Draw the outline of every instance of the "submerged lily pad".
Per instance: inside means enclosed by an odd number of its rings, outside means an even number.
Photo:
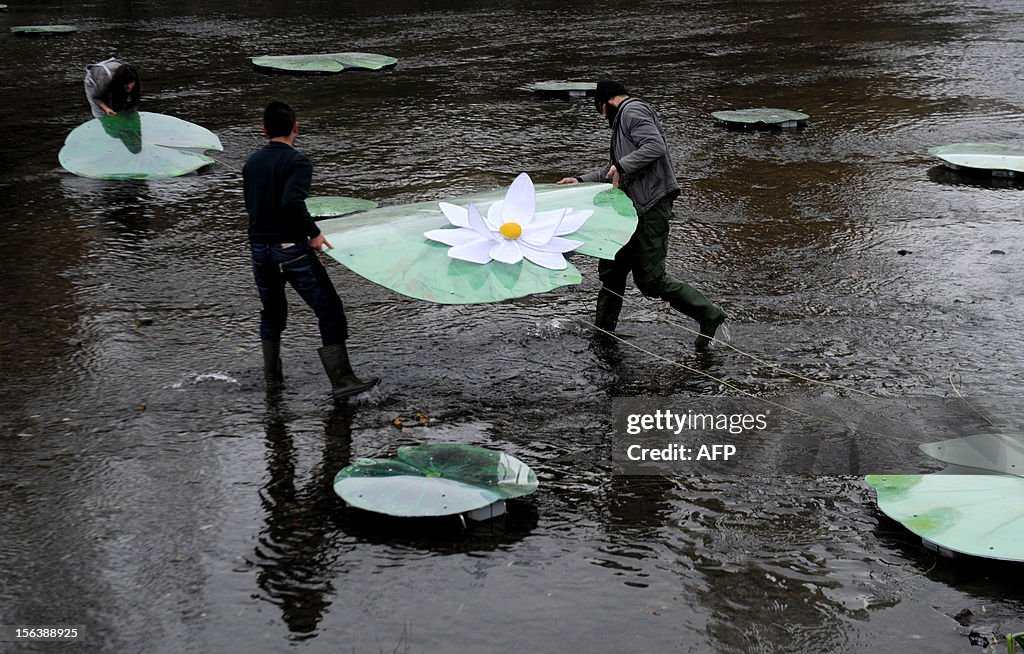
[[[726,124],[751,127],[755,126],[790,127],[799,126],[806,123],[810,116],[804,113],[785,109],[769,108],[752,108],[739,110],[717,111],[711,114],[718,122]]]
[[[378,54],[355,52],[316,54],[302,55],[285,55],[252,57],[251,61],[257,68],[299,73],[317,73],[322,74],[339,73],[349,68],[357,68],[375,70],[395,66],[398,60],[392,57]]]
[[[378,203],[368,200],[342,196],[315,196],[306,198],[305,203],[308,211],[314,217],[339,217],[372,209],[377,207]]]
[[[448,257],[448,246],[425,238],[424,231],[450,226],[436,201],[406,205],[382,207],[344,218],[321,221],[318,225],[334,247],[327,254],[366,279],[411,297],[444,304],[466,304],[495,302],[548,291],[561,286],[581,283],[582,277],[570,263],[565,270],[551,270],[526,260],[511,265],[495,261],[482,265]],[[638,224],[635,209],[625,194],[608,184],[584,184],[558,185],[536,185],[536,211],[566,208],[595,211],[580,230],[565,236],[584,242],[575,252],[610,260],[631,237]],[[502,188],[488,192],[444,201],[464,207],[472,203],[485,213],[491,204],[504,198],[507,189]]]
[[[936,157],[954,169],[965,168],[981,170],[1004,171],[1015,173],[1024,173],[1024,147],[1012,145],[993,143],[957,143],[948,145],[929,148],[928,153]]]
[[[1010,561],[1024,561],[1024,478],[1007,475],[970,475],[930,474],[926,475],[868,475],[865,481],[876,490],[879,508],[891,518],[900,522],[911,531],[934,545],[958,553]]]
[[[398,517],[423,517],[452,515],[476,510],[502,500],[528,495],[537,489],[538,483],[535,473],[519,459],[506,454],[475,446],[456,444],[433,444],[418,446],[404,446],[399,448],[395,459],[357,459],[355,463],[339,471],[334,480],[334,491],[349,505],[361,509]]]
[[[43,35],[68,33],[77,31],[77,27],[68,25],[35,25],[31,26],[13,26],[9,29],[12,33],[22,35]]]
[[[217,136],[205,128],[171,116],[146,112],[125,111],[114,115],[91,120],[76,128],[69,134],[59,154],[59,161],[64,168],[77,175],[100,179],[157,179],[179,176],[213,163],[213,159],[203,154],[204,150],[224,150]]]

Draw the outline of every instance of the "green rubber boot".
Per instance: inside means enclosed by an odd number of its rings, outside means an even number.
[[[332,394],[335,400],[344,399],[366,391],[380,382],[379,377],[364,381],[358,378],[354,373],[351,366],[345,344],[340,343],[319,348],[318,353],[332,385]]]
[[[616,328],[623,302],[621,298],[602,288],[598,295],[595,319],[595,326],[602,330],[610,332],[614,332]]]
[[[696,350],[706,350],[718,329],[728,317],[724,310],[710,301],[697,289],[684,283],[680,283],[680,287],[676,290],[670,304],[677,310],[698,322],[700,332],[694,343]]]

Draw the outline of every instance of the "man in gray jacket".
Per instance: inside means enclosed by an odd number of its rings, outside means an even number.
[[[579,176],[560,179],[559,184],[609,181],[632,200],[638,215],[637,227],[629,242],[620,249],[613,260],[600,260],[598,268],[603,287],[598,295],[595,325],[602,330],[615,331],[628,275],[632,271],[637,288],[646,296],[666,300],[673,308],[698,322],[700,332],[694,344],[698,350],[706,349],[717,330],[727,317],[726,313],[695,288],[667,274],[665,264],[672,204],[680,192],[664,130],[654,109],[646,103],[630,96],[623,85],[610,79],[598,82],[595,98],[596,109],[606,117],[612,130],[610,162],[602,168]]]

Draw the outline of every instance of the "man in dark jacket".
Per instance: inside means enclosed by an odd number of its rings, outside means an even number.
[[[286,281],[316,313],[323,345],[318,352],[331,383],[334,397],[340,399],[360,393],[372,387],[378,380],[362,381],[352,371],[345,343],[348,336],[347,323],[341,299],[316,255],[324,246],[331,247],[307,210],[305,203],[311,181],[313,168],[310,159],[293,147],[299,129],[294,110],[284,102],[271,102],[264,111],[263,129],[269,143],[251,155],[243,168],[244,199],[250,220],[248,230],[254,276],[262,304],[260,331],[264,363],[264,376],[269,390],[279,388],[283,381],[279,342],[287,320]]]
[[[623,84],[610,80],[601,80],[597,86],[595,98],[596,109],[605,116],[612,130],[610,163],[601,168],[580,176],[560,179],[559,184],[606,181],[623,190],[633,203],[638,215],[638,225],[629,242],[619,250],[614,260],[600,260],[598,269],[603,286],[598,296],[595,325],[602,330],[615,331],[628,275],[632,271],[637,288],[646,296],[667,300],[673,308],[699,322],[699,333],[694,346],[699,350],[707,349],[717,330],[727,317],[726,313],[696,289],[666,273],[665,264],[672,204],[680,192],[664,130],[654,109],[646,103],[630,96]]]

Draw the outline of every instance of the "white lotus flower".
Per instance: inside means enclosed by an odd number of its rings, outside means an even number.
[[[547,269],[562,270],[568,266],[563,254],[581,246],[584,242],[561,237],[580,229],[593,214],[593,210],[574,211],[570,208],[535,213],[536,198],[533,182],[526,173],[521,173],[510,186],[503,201],[493,202],[484,218],[473,203],[466,208],[443,202],[439,203],[440,208],[455,229],[436,229],[423,233],[426,238],[452,246],[448,251],[449,257],[485,265],[493,260],[515,265],[524,258]]]

